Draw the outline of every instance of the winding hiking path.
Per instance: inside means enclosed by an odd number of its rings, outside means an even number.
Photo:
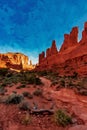
[[[23,125],[22,125],[18,122],[20,118],[18,118],[22,115],[23,117],[23,112],[20,111],[16,105],[9,105],[7,110],[7,106],[3,104],[0,105],[0,120],[1,118],[4,122],[5,123],[1,122],[1,124],[3,128],[3,130],[30,130],[54,130],[52,129],[59,130],[87,130],[87,98],[86,96],[82,96],[78,95],[71,89],[63,88],[58,91],[55,91],[53,88],[56,86],[51,87],[51,81],[47,79],[44,77],[40,77],[40,78],[44,85],[42,88],[43,90],[43,95],[44,95],[43,99],[39,97],[39,98],[32,99],[32,102],[34,99],[34,101],[38,100],[38,104],[43,103],[41,102],[46,101],[42,104],[46,105],[46,102],[49,107],[51,102],[52,104],[52,102],[56,104],[56,107],[52,109],[54,109],[54,110],[59,108],[68,110],[70,114],[74,114],[77,118],[74,119],[78,120],[78,119],[82,122],[79,124],[77,123],[72,126],[62,127],[56,125],[50,122],[49,121],[50,117],[42,117],[40,118],[35,116],[34,118],[33,116],[33,120],[32,124],[27,126]],[[49,95],[52,100],[48,101],[48,99]],[[27,91],[28,89],[30,90],[32,88],[28,88]],[[42,86],[37,86],[40,87]],[[34,87],[33,89],[35,89]]]
[[[55,100],[56,100],[56,104],[58,100],[59,101],[60,101],[67,104],[68,105],[70,105],[70,112],[74,113],[76,116],[84,122],[84,125],[78,125],[68,129],[71,130],[87,130],[87,96],[83,96],[75,94],[75,92],[73,90],[65,88],[58,90],[60,91],[55,91],[50,87],[51,83],[51,81],[43,77],[41,77],[41,79],[44,84],[44,90],[45,92],[49,92],[51,93],[51,97]]]

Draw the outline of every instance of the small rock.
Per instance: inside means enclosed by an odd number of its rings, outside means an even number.
[[[69,128],[69,130],[87,130],[87,125],[79,125]]]
[[[77,123],[77,119],[75,118],[73,118],[72,121],[73,124],[76,124]]]

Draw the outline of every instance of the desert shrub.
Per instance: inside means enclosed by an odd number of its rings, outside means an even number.
[[[87,78],[84,78],[79,82],[79,86],[82,88],[87,89]]]
[[[33,97],[33,95],[28,92],[23,92],[23,96],[26,97],[30,98],[31,100]]]
[[[17,86],[16,89],[21,89],[20,86]]]
[[[42,96],[42,90],[40,89],[35,90],[33,93],[35,96]]]
[[[10,84],[15,83],[15,84],[19,82],[23,81],[22,79],[22,75],[21,77],[20,73],[15,72],[15,73],[10,72],[12,73],[8,73],[6,77],[4,77],[4,81],[3,82],[7,84]]]
[[[2,83],[1,85],[2,87],[6,87],[8,85],[6,83]]]
[[[49,70],[47,74],[48,75],[44,76],[53,82],[57,81],[58,79],[59,74],[55,72],[50,71]]]
[[[0,86],[0,94],[3,95],[4,95],[6,91],[7,91],[4,87]]]
[[[61,110],[59,110],[55,112],[54,117],[56,123],[61,125],[64,126],[65,126],[72,123],[72,120],[70,116],[63,111]]]
[[[4,81],[2,81],[6,84],[10,84],[15,83],[15,84],[19,82],[18,78],[15,76],[11,76],[13,77],[5,77]]]
[[[51,86],[54,86],[58,84],[58,81],[53,81],[51,84]]]
[[[25,116],[22,120],[22,124],[24,125],[28,125],[32,122],[32,118],[31,117],[27,112]]]
[[[48,72],[45,70],[43,71],[39,71],[38,74],[40,76],[47,76]]]
[[[29,72],[23,72],[19,73],[15,72],[11,72],[9,71],[6,75],[3,80],[3,83],[8,84],[16,83],[14,84],[21,82],[23,84],[34,84],[38,85],[42,84],[42,83],[39,77],[36,76],[36,74]],[[4,75],[4,74],[3,73],[3,75]],[[22,89],[22,86],[21,87]],[[24,87],[24,86],[23,85],[23,87]]]
[[[14,73],[10,72],[6,74],[6,77],[12,77],[14,75],[12,74]]]
[[[62,78],[60,81],[60,85],[64,87],[65,87],[65,79]]]
[[[24,97],[26,97],[31,93],[27,92],[24,92],[22,93]]]
[[[22,80],[21,81],[20,80],[21,84],[25,84],[26,86],[27,82]]]
[[[40,78],[38,77],[36,77],[35,82],[36,85],[41,85],[42,83]]]
[[[73,72],[72,78],[76,78],[75,79],[78,77],[78,73],[77,72]]]
[[[23,84],[19,86],[18,85],[17,89],[25,88],[26,86],[27,85]]]
[[[35,77],[37,76],[34,75],[32,75],[28,77],[28,80],[29,84],[35,84]]]
[[[17,91],[11,91],[15,94],[17,94]]]
[[[10,81],[10,78],[5,77],[4,81],[3,79],[4,84],[8,85],[9,83],[9,85],[13,83],[11,79]]]
[[[22,101],[19,105],[19,109],[22,110],[26,111],[29,110],[30,110],[30,106],[28,102],[26,101]]]
[[[73,82],[70,80],[68,82],[68,86],[70,87],[74,86]]]
[[[75,84],[77,90],[79,94],[87,96],[87,78],[81,78],[83,79],[79,79],[81,80]]]
[[[39,77],[38,77],[34,74],[29,73],[31,74],[27,73],[25,73],[25,81],[26,81],[30,84],[34,84],[38,85],[42,84],[42,83]]]
[[[5,76],[8,72],[8,68],[0,68],[0,76]]]
[[[8,104],[18,104],[24,99],[23,95],[21,95],[13,93],[14,94],[9,95],[6,100],[5,103]]]
[[[79,89],[81,90],[78,90],[78,93],[82,95],[87,96],[87,90],[83,89]]]

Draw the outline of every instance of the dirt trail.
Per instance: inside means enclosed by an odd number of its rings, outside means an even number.
[[[43,83],[44,83],[44,87],[47,88],[49,88],[51,84],[51,81],[43,77],[40,78]]]
[[[61,89],[59,90],[61,91],[55,91],[50,87],[51,83],[48,79],[44,78],[41,78],[41,79],[44,84],[44,91],[49,92],[51,93],[51,97],[56,101],[56,104],[59,100],[60,101],[64,103],[68,106],[69,104],[70,108],[70,111],[76,115],[77,117],[83,121],[85,125],[81,125],[81,130],[87,130],[87,96],[83,96],[75,94],[75,92],[73,90],[65,88]],[[80,129],[80,125],[78,126],[76,126],[69,129],[70,130],[78,130]]]
[[[16,105],[11,106],[10,104],[7,110],[7,106],[3,104],[0,105],[0,120],[1,118],[4,122],[8,122],[9,120],[9,124],[3,124],[5,125],[3,130],[29,130],[27,129],[34,130],[54,130],[52,129],[59,130],[87,130],[87,98],[86,96],[82,96],[78,95],[71,89],[63,88],[58,91],[56,91],[52,88],[56,86],[51,87],[51,81],[43,77],[39,78],[41,79],[44,85],[42,88],[43,89],[43,93],[44,97],[43,99],[39,97],[34,97],[31,101],[31,103],[34,99],[34,101],[38,101],[39,104],[37,105],[43,104],[43,101],[45,101],[44,104],[45,106],[47,102],[47,105],[50,106],[50,103],[55,103],[56,105],[55,109],[59,108],[68,110],[71,113],[75,115],[78,119],[82,121],[82,123],[78,124],[73,125],[75,126],[68,126],[64,128],[57,126],[54,124],[50,122],[50,117],[33,117],[33,124],[27,126],[19,124],[19,120],[23,114],[18,108]],[[31,88],[33,87],[25,89],[28,91],[34,90]],[[21,89],[20,92],[24,91],[24,87],[22,91]],[[48,100],[51,99],[53,100]],[[15,90],[15,87],[14,88]],[[29,101],[30,103],[30,100]]]

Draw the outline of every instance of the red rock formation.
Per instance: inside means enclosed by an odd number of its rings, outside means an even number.
[[[35,69],[38,70],[47,70],[52,69],[50,70],[57,71],[59,74],[64,75],[71,75],[75,72],[76,72],[80,75],[87,75],[87,21],[84,25],[84,29],[82,33],[82,38],[80,42],[78,42],[78,27],[74,27],[70,33],[71,34],[65,34],[64,37],[64,41],[61,48],[59,52],[57,50],[55,41],[52,42],[52,47],[47,49],[46,52],[46,58],[45,56],[45,52],[44,55],[40,54],[39,61],[39,66]]]
[[[46,51],[46,57],[52,56],[51,55],[51,48],[48,48]]]
[[[10,52],[5,54],[0,54],[0,61],[1,65],[0,63],[0,68],[8,68],[16,70],[18,70],[25,69],[23,70],[28,69],[29,69],[29,67],[28,60],[29,62],[28,56],[25,55],[20,53],[14,53]]]
[[[73,30],[69,33],[71,34],[65,34],[64,37],[64,41],[61,47],[60,51],[65,51],[63,50],[69,49],[69,48],[74,46],[77,45],[78,41],[78,27],[75,27],[71,29]]]
[[[53,40],[51,48],[51,55],[57,54],[58,53],[56,45],[56,41],[54,40]]]
[[[46,56],[47,58],[50,57],[50,56],[58,53],[56,45],[56,41],[54,39],[52,42],[52,45],[50,49],[49,47],[46,51]]]
[[[82,38],[80,42],[82,43],[87,42],[87,22],[85,22],[84,27],[84,29],[82,33]]]
[[[41,63],[45,57],[45,52],[41,52],[43,53],[39,54],[39,63]]]
[[[78,27],[74,27],[70,33],[70,39],[73,46],[75,44],[78,43]]]

